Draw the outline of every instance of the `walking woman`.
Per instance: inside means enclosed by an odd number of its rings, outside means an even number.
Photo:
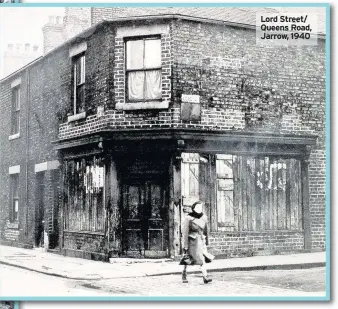
[[[212,262],[213,256],[207,252],[208,238],[208,220],[206,215],[204,215],[202,211],[203,207],[203,204],[200,200],[192,205],[192,212],[187,215],[184,222],[183,229],[183,242],[184,254],[189,254],[191,261],[191,265],[200,265],[204,283],[208,283],[213,280],[207,277],[206,263]],[[182,280],[185,284],[188,282],[187,277],[187,265],[184,265],[182,276]]]

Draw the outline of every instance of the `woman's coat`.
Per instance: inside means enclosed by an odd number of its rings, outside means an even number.
[[[183,247],[188,248],[188,252],[191,257],[193,261],[192,265],[200,265],[204,264],[204,253],[208,253],[207,252],[206,242],[208,242],[208,223],[207,216],[203,214],[202,218],[195,218],[189,215],[186,216],[183,226]]]

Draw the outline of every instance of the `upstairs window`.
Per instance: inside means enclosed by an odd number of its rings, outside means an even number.
[[[73,97],[73,111],[74,115],[77,114],[81,114],[79,113],[85,112],[85,56],[86,55],[82,54],[74,58],[73,69],[73,78],[74,82]]]
[[[18,86],[13,88],[12,89],[12,108],[11,131],[11,135],[19,134],[20,128],[20,87]]]
[[[126,41],[126,64],[127,96],[129,102],[140,102],[161,100],[162,96],[161,65],[161,41],[159,37],[147,37],[149,38],[134,39]]]

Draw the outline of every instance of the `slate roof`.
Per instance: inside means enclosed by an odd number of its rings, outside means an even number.
[[[324,34],[325,32],[325,8],[319,7],[299,7],[297,8],[285,7],[286,8],[278,7],[269,8],[259,7],[187,7],[125,7],[121,8],[114,8],[114,18],[137,17],[139,16],[172,14],[179,15],[190,16],[209,19],[219,21],[255,26],[256,22],[256,13],[281,14],[289,13],[310,12],[316,13],[318,17],[318,27],[319,33]]]

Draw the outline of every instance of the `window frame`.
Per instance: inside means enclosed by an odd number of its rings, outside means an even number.
[[[20,85],[18,85],[12,88],[12,92],[11,121],[10,136],[12,136],[20,134],[20,118],[21,98],[21,90]],[[14,94],[16,99],[14,101]]]
[[[124,38],[124,52],[125,60],[124,58],[125,70],[125,103],[135,103],[158,102],[162,102],[162,71],[163,67],[162,62],[162,46],[161,35],[156,34],[158,35],[139,36],[127,37]],[[127,61],[128,57],[127,50],[127,43],[130,41],[141,41],[139,40],[143,40],[144,43],[147,40],[158,40],[160,41],[161,49],[160,48],[161,65],[158,67],[147,68],[137,69],[127,69]],[[136,72],[146,72],[149,71],[160,71],[161,75],[161,98],[154,99],[150,99],[130,100],[129,97],[129,73]],[[143,54],[143,60],[145,57],[145,48]],[[144,93],[144,88],[143,90],[143,95]]]
[[[218,202],[218,198],[222,193],[220,192],[227,192],[227,193],[231,192],[232,196],[232,205],[233,206],[229,205],[233,210],[235,196],[234,183],[235,182],[234,175],[233,167],[234,163],[234,157],[231,153],[231,155],[222,155],[225,157],[221,158],[216,158],[216,187],[217,185],[216,192],[216,209],[217,217],[216,221],[217,225],[217,230],[220,231],[226,231],[230,228],[234,228],[235,226],[234,214],[233,214],[232,218],[226,217],[224,212],[222,215],[220,213],[221,211],[221,206],[225,206],[227,205],[219,205]],[[217,169],[218,165],[220,170],[221,169],[221,165],[219,164],[225,164],[225,162],[220,163],[222,162],[220,161],[230,161],[231,159],[232,171],[232,178],[228,175],[224,174],[218,174],[218,167]],[[233,182],[232,183],[232,190],[221,190],[219,189],[220,185],[220,182],[225,180]],[[226,225],[221,224],[220,220],[221,215],[225,217],[229,221],[225,221]],[[224,207],[222,210],[225,212],[226,208]],[[231,225],[230,223],[231,220]]]
[[[72,97],[72,113],[73,115],[77,115],[81,114],[86,111],[85,110],[85,95],[86,73],[86,57],[85,52],[80,53],[80,54],[73,56],[72,63],[72,78],[73,82]],[[83,102],[83,111],[79,111],[78,100],[78,92],[81,92],[79,91],[84,91],[83,97],[84,95]],[[80,61],[80,68],[82,69],[80,74],[80,82],[78,85],[77,81],[78,79],[77,70],[78,64]],[[80,89],[83,88],[85,89]]]

